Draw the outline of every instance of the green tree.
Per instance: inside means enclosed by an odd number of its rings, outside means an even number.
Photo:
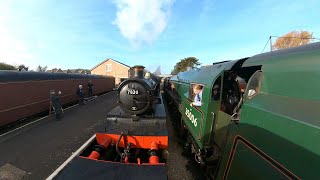
[[[287,48],[296,47],[302,45],[304,45],[310,43],[313,37],[313,34],[307,31],[292,31],[278,38],[274,44],[272,45],[272,49],[275,50],[283,49]]]
[[[16,70],[16,67],[13,66],[5,63],[0,63],[0,70]]]
[[[188,58],[181,59],[180,62],[176,63],[176,65],[174,67],[173,71],[171,73],[172,75],[177,74],[180,72],[186,71],[188,67],[193,68],[199,66],[201,64],[197,58],[193,57],[186,57]]]
[[[37,68],[37,71],[40,72],[45,72],[47,70],[47,66],[43,66],[45,67],[39,65]]]

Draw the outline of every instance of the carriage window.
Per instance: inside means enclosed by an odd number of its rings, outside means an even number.
[[[248,84],[246,96],[247,100],[249,100],[254,97],[254,96],[260,92],[261,88],[261,81],[263,76],[262,71],[259,70],[254,73],[250,79]]]
[[[212,96],[212,101],[218,101],[220,100],[221,88],[221,76],[219,76],[217,80],[215,82],[212,89],[212,94],[211,98]]]
[[[190,84],[189,93],[189,98],[192,102],[194,107],[195,106],[201,106],[202,104],[202,99],[203,95],[202,95],[204,88],[204,86],[200,84]]]

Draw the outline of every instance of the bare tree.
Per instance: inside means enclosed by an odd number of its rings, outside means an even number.
[[[37,71],[40,72],[45,72],[47,70],[47,66],[40,66],[40,64],[37,68]]]

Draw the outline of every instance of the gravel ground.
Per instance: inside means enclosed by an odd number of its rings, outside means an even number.
[[[168,166],[168,179],[171,180],[201,180],[205,179],[204,175],[198,164],[193,160],[191,156],[183,155],[185,154],[183,150],[182,141],[178,136],[177,132],[173,125],[172,126],[172,121],[174,121],[175,115],[171,113],[168,109],[172,109],[168,103],[166,107],[167,113],[167,125],[169,136],[169,157],[167,162]]]

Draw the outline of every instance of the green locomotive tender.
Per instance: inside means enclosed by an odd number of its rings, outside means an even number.
[[[275,51],[233,61],[226,61],[180,73],[170,79],[178,95],[178,107],[181,114],[181,123],[188,132],[189,144],[197,162],[207,167],[208,176],[215,179],[318,179],[320,164],[320,59],[320,42],[294,48]],[[194,99],[193,89],[195,85],[202,87],[202,104],[198,106],[191,105]]]

